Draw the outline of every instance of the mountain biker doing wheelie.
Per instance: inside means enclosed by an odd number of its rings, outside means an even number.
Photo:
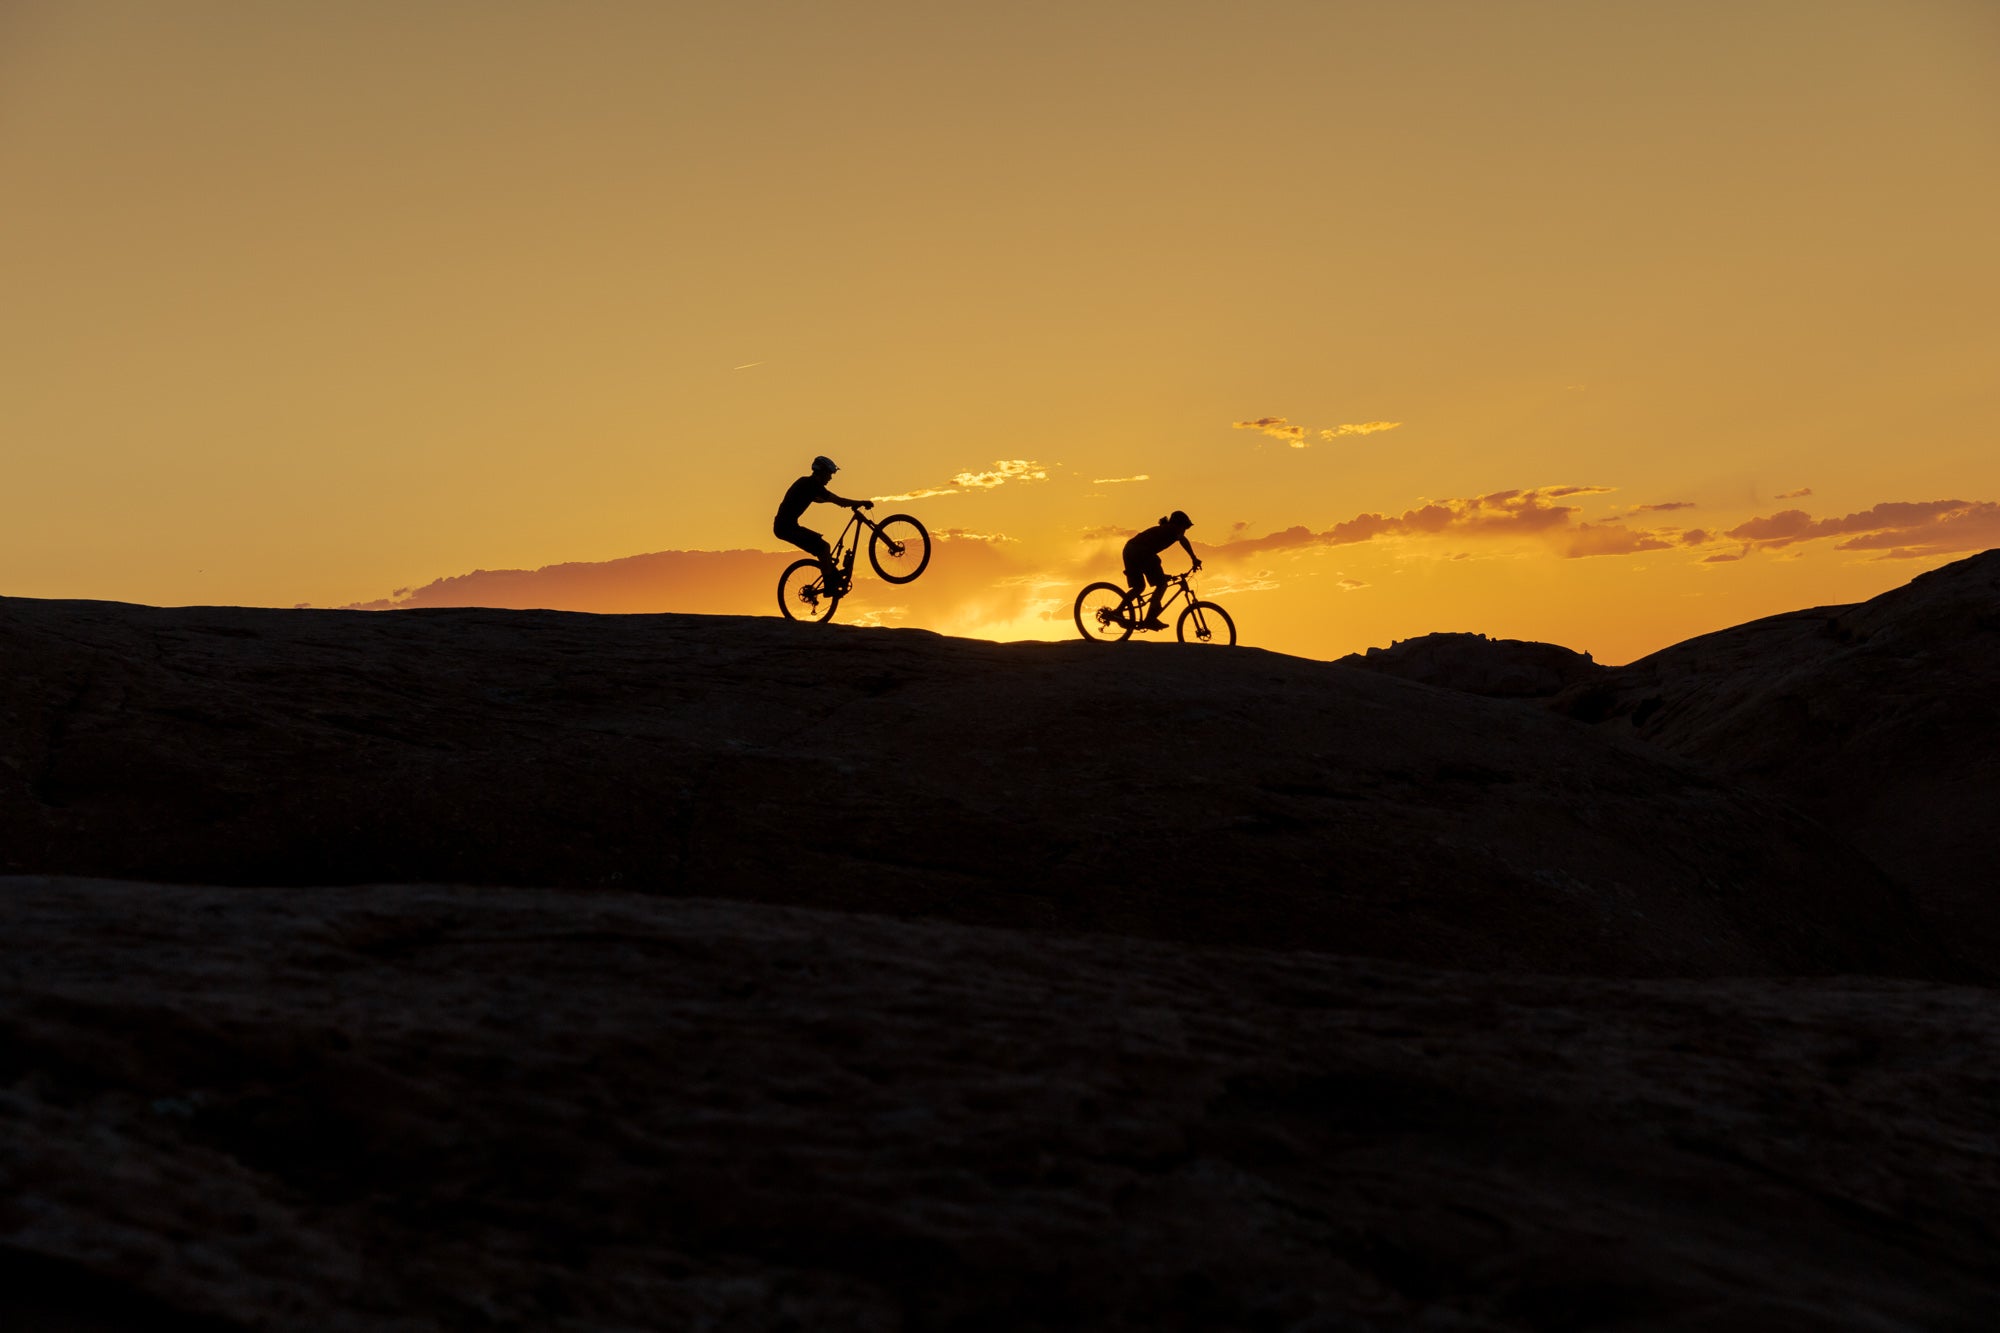
[[[1135,627],[1142,630],[1163,630],[1167,627],[1159,617],[1167,581],[1160,554],[1176,542],[1184,549],[1192,562],[1192,570],[1199,571],[1203,564],[1195,555],[1185,535],[1193,522],[1184,511],[1176,510],[1152,527],[1138,533],[1126,542],[1123,549],[1124,574],[1133,598],[1150,582],[1153,590],[1147,618]]]
[[[811,504],[818,502],[830,503],[853,509],[873,508],[873,501],[845,499],[828,490],[827,483],[839,467],[829,458],[821,454],[813,459],[810,473],[797,479],[787,488],[776,513],[773,526],[774,535],[799,547],[817,558],[824,572],[824,587],[828,595],[837,596],[844,591],[829,545],[823,535],[800,524],[799,518]]]

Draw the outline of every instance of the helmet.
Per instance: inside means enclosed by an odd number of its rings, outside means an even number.
[[[830,475],[838,471],[838,465],[824,455],[814,457],[810,468],[815,472],[824,472]]]
[[[1193,526],[1193,521],[1184,511],[1175,510],[1166,522],[1184,530]]]

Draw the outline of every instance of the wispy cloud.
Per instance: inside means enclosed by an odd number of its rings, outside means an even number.
[[[1268,416],[1231,423],[1233,429],[1256,431],[1269,437],[1282,440],[1295,449],[1309,448],[1315,435],[1320,441],[1332,441],[1340,438],[1364,436],[1399,428],[1405,423],[1393,421],[1376,421],[1341,424],[1335,427],[1313,429],[1292,423],[1285,417]]]
[[[1683,501],[1674,501],[1665,503],[1647,504],[1633,506],[1633,512],[1665,512],[1692,508],[1696,507],[1695,502]]]
[[[960,472],[943,484],[919,488],[905,493],[872,497],[880,501],[895,502],[971,493],[993,489],[1009,483],[1023,483],[1047,480],[1049,474],[1046,465],[1031,459],[996,460],[989,470]]]
[[[1290,424],[1286,418],[1268,416],[1246,421],[1232,422],[1232,428],[1239,430],[1254,430],[1270,437],[1286,441],[1296,448],[1305,448],[1306,427]]]
[[[530,569],[478,570],[396,590],[391,596],[348,606],[360,610],[472,606],[517,609],[560,609],[608,613],[638,613],[668,610],[715,614],[744,614],[769,610],[778,573],[798,554],[742,550],[716,551],[670,550],[599,562],[571,562]]]
[[[1138,474],[1130,477],[1099,478],[1093,479],[1092,485],[1110,485],[1143,482],[1150,480],[1149,474]]]
[[[1550,545],[1567,558],[1633,554],[1702,545],[1713,539],[1705,529],[1633,528],[1618,522],[1583,522],[1580,506],[1562,501],[1611,492],[1612,487],[1564,485],[1494,492],[1472,497],[1431,501],[1398,514],[1361,513],[1319,532],[1300,524],[1259,537],[1236,536],[1209,549],[1224,558],[1244,558],[1268,552],[1347,545],[1387,539],[1439,538],[1486,540],[1527,539]]]
[[[1594,524],[1585,522],[1579,524],[1566,535],[1562,553],[1571,558],[1613,555],[1623,555],[1671,549],[1679,543],[1673,536],[1652,530],[1632,529],[1616,523]]]
[[[1950,499],[1925,502],[1887,502],[1844,516],[1819,519],[1797,508],[1751,519],[1724,534],[1745,543],[1746,550],[1781,548],[1804,542],[1834,539],[1835,550],[1880,552],[1879,559],[1910,559],[2000,547],[2000,502]]]
[[[1805,498],[1813,494],[1813,489],[1809,486],[1786,492],[1780,493],[1774,497],[1779,500]]]
[[[1318,434],[1323,441],[1331,441],[1343,437],[1364,436],[1400,428],[1405,423],[1389,421],[1374,421],[1361,423],[1345,423],[1333,428],[1320,430]]]
[[[766,616],[778,614],[775,589],[781,571],[804,553],[790,549],[780,552],[749,550],[670,550],[598,562],[572,562],[531,569],[478,570],[396,590],[390,597],[352,604],[346,609],[365,610],[458,607],[567,610],[610,614],[667,612]],[[904,586],[887,585],[869,575],[857,578],[853,597],[843,600],[840,623],[917,624],[942,629],[975,622],[964,619],[967,606],[992,609],[1011,619],[1023,593],[1009,587],[1028,567],[1019,557],[1019,545],[1005,535],[952,528],[933,532],[935,555],[921,579]]]
[[[1335,526],[1320,536],[1330,546],[1365,541],[1384,536],[1457,535],[1488,537],[1544,533],[1572,527],[1580,508],[1553,502],[1584,495],[1609,493],[1613,488],[1597,486],[1558,486],[1501,491],[1469,498],[1434,501],[1394,517],[1366,512]]]

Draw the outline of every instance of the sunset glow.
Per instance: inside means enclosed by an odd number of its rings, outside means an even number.
[[[0,430],[9,466],[0,594],[185,604],[488,605],[775,615],[777,497],[822,452],[842,464],[835,490],[918,516],[938,538],[931,569],[903,588],[864,579],[838,619],[995,638],[1068,638],[1074,591],[1117,572],[1121,539],[1176,507],[1193,515],[1203,594],[1230,608],[1245,644],[1323,658],[1440,629],[1556,641],[1618,663],[1695,634],[1801,606],[1858,601],[2000,539],[2000,10],[1979,0],[1703,0],[1667,6],[1548,3],[923,5],[193,4],[29,0],[0,7]],[[821,505],[803,521],[832,537],[846,515]]]

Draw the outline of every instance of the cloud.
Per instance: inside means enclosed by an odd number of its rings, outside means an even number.
[[[1951,499],[1922,502],[1884,502],[1865,510],[1833,518],[1815,519],[1804,510],[1792,509],[1752,519],[1728,531],[1727,536],[1741,540],[1754,549],[1776,549],[1802,542],[1833,539],[1837,550],[1881,552],[1880,559],[1914,559],[2000,546],[2000,502]]]
[[[1814,493],[1810,486],[1778,494],[1774,498],[1781,500],[1803,498],[1809,497]]]
[[[1273,570],[1262,569],[1235,574],[1210,571],[1201,586],[1201,592],[1204,598],[1243,595],[1277,590],[1283,586]]]
[[[993,543],[1016,543],[1016,538],[1003,534],[976,532],[954,527],[932,531],[932,537],[941,539]]]
[[[440,578],[385,598],[351,604],[351,611],[457,607],[562,610],[614,614],[673,612],[679,613],[777,616],[776,585],[781,572],[804,552],[670,550],[598,562],[572,562],[531,569],[483,570]],[[933,532],[934,557],[921,578],[907,585],[888,585],[874,576],[864,553],[857,562],[854,592],[836,613],[839,623],[914,624],[955,633],[993,611],[1010,618],[1024,594],[1010,587],[1028,567],[1012,553],[1013,541],[1001,535],[948,530]]]
[[[1775,514],[1752,519],[1728,531],[1726,535],[1747,541],[1779,545],[1805,539],[1813,525],[1813,518],[1803,510],[1792,509]]]
[[[1630,554],[1671,549],[1677,543],[1669,537],[1656,532],[1630,529],[1618,524],[1579,523],[1568,538],[1563,553],[1570,558]]]
[[[1284,440],[1296,448],[1304,448],[1305,427],[1290,424],[1286,418],[1266,416],[1254,420],[1233,422],[1231,428],[1241,430],[1255,430],[1270,437]]]
[[[1121,484],[1143,482],[1150,480],[1149,474],[1138,474],[1130,477],[1102,478],[1093,479],[1093,485]]]
[[[1373,421],[1362,423],[1346,423],[1330,429],[1321,429],[1318,433],[1322,440],[1331,441],[1338,438],[1354,436],[1364,436],[1399,428],[1405,423],[1386,421]]]
[[[1703,544],[1712,538],[1705,530],[1629,528],[1618,522],[1591,523],[1580,520],[1581,507],[1559,501],[1611,492],[1610,486],[1561,485],[1501,491],[1473,497],[1431,501],[1397,515],[1361,513],[1319,532],[1300,524],[1256,538],[1233,535],[1228,541],[1204,548],[1222,558],[1242,558],[1271,552],[1357,544],[1383,539],[1442,537],[1482,539],[1530,539],[1550,543],[1567,558],[1633,554]]]
[[[1697,507],[1694,502],[1681,501],[1640,505],[1633,507],[1634,512],[1665,512]]]
[[[960,472],[947,482],[899,494],[875,496],[878,501],[899,502],[989,490],[1013,482],[1046,481],[1049,475],[1046,465],[1031,459],[996,460],[989,470]]]
[[[1452,534],[1493,537],[1543,533],[1570,527],[1578,507],[1551,502],[1579,495],[1607,493],[1612,487],[1560,486],[1496,492],[1475,497],[1431,502],[1394,518],[1379,514],[1360,514],[1322,534],[1322,539],[1333,545],[1372,540],[1380,536],[1414,536]]]
[[[528,569],[478,570],[399,590],[386,598],[352,604],[346,609],[367,610],[470,606],[515,609],[555,609],[610,613],[643,613],[669,610],[713,614],[743,614],[775,611],[775,584],[784,567],[801,554],[742,550],[714,551],[670,550],[599,562],[573,562]]]
[[[1232,429],[1257,431],[1267,436],[1285,441],[1294,449],[1304,449],[1310,447],[1312,436],[1316,434],[1320,440],[1329,441],[1345,437],[1362,436],[1400,428],[1405,423],[1390,421],[1375,421],[1356,423],[1345,423],[1333,428],[1325,428],[1313,431],[1303,426],[1293,424],[1285,417],[1265,416],[1253,420],[1232,422]]]
[[[1369,584],[1360,580],[1345,576],[1340,576],[1334,585],[1344,592],[1350,592],[1368,588]]]

